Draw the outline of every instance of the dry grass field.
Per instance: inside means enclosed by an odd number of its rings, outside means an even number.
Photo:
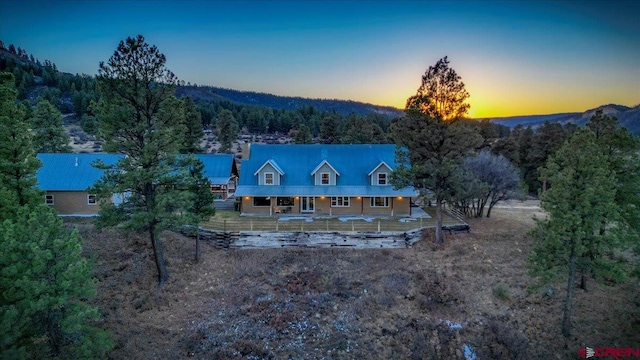
[[[67,220],[69,226],[77,226],[84,239],[86,255],[94,259],[99,294],[91,302],[101,310],[102,319],[99,325],[109,330],[116,345],[110,355],[113,359],[173,359],[182,358],[211,359],[465,359],[465,346],[480,359],[573,359],[580,346],[600,347],[637,347],[640,333],[640,289],[638,281],[614,286],[592,284],[587,292],[577,291],[575,302],[574,335],[567,340],[560,335],[561,304],[565,283],[539,292],[531,292],[528,287],[532,282],[525,269],[526,256],[532,245],[525,235],[533,224],[532,214],[542,215],[535,207],[495,209],[491,219],[471,220],[472,231],[468,234],[447,235],[444,246],[435,246],[427,237],[412,248],[395,250],[315,249],[217,250],[213,246],[203,245],[201,262],[194,263],[194,240],[169,232],[163,236],[170,278],[160,292],[156,287],[156,275],[148,241],[142,236],[124,234],[114,230],[96,231],[88,220]]]

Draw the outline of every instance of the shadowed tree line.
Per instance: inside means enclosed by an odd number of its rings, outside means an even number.
[[[44,194],[36,186],[36,171],[41,165],[35,154],[33,143],[37,138],[28,129],[28,120],[24,106],[18,103],[13,74],[0,72],[0,210],[0,315],[0,351],[3,359],[48,358],[104,358],[112,345],[106,332],[96,326],[99,315],[97,310],[87,304],[87,299],[96,294],[96,280],[92,278],[91,263],[81,255],[81,240],[77,232],[64,227],[54,211],[43,202]]]

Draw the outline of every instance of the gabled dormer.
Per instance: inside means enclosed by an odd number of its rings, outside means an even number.
[[[324,160],[311,172],[311,176],[314,176],[314,184],[317,185],[322,186],[337,185],[337,176],[341,176],[337,171],[328,161]]]
[[[258,176],[258,185],[280,185],[280,179],[284,174],[280,167],[276,164],[274,160],[270,159],[265,162],[254,174],[254,176]]]
[[[386,162],[382,161],[367,175],[370,177],[371,185],[374,186],[385,186],[390,185],[390,175],[393,170]]]

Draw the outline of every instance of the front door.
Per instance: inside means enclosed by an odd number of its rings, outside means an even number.
[[[301,200],[301,212],[314,212],[315,210],[314,201],[314,197],[302,197]]]

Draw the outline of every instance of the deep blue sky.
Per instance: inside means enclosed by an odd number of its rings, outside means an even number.
[[[25,49],[41,60],[49,59],[65,72],[96,74],[99,62],[109,59],[121,39],[141,34],[167,56],[167,65],[180,79],[198,84],[297,96],[346,99],[403,107],[407,98],[415,93],[425,69],[446,54],[471,94],[471,116],[477,117],[581,111],[606,103],[616,103],[631,106],[640,103],[640,5],[635,1],[535,1],[528,2],[462,1],[351,2],[333,1],[292,2],[140,1],[79,2],[69,1],[5,1],[0,1],[0,38],[7,46],[12,43]]]

